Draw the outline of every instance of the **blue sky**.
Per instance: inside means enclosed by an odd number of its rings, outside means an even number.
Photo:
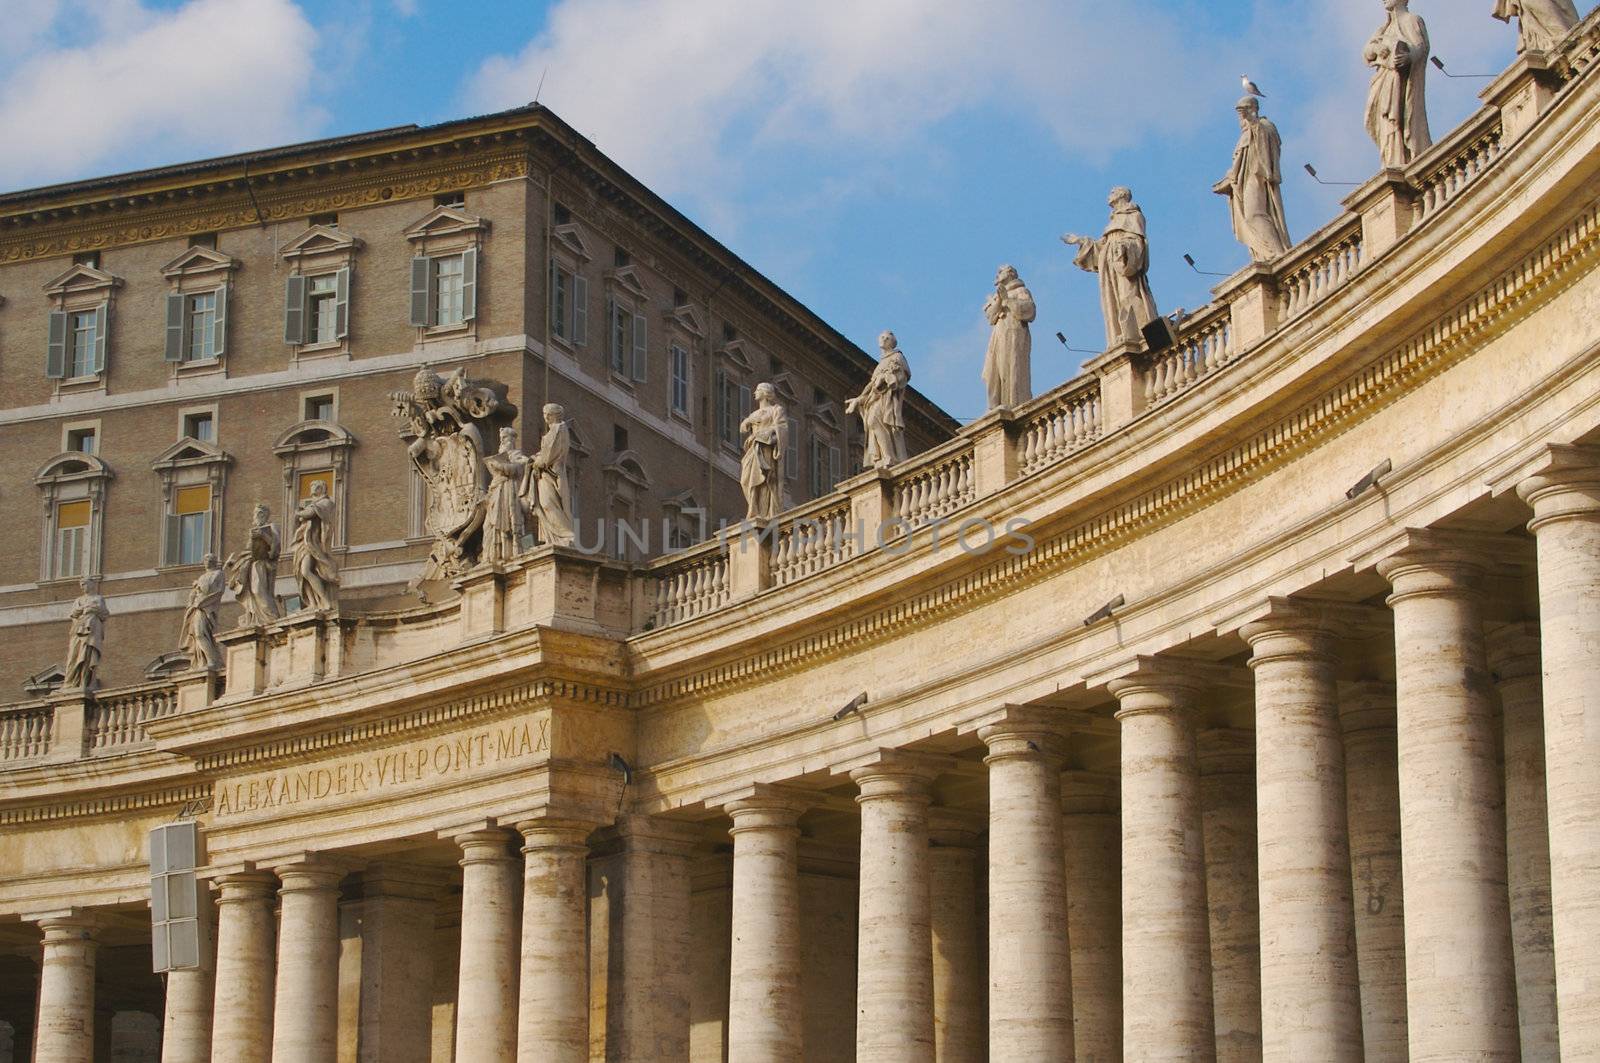
[[[1293,237],[1301,239],[1336,216],[1341,189],[1317,186],[1299,167],[1311,160],[1325,178],[1361,180],[1376,170],[1376,153],[1360,126],[1367,73],[1359,50],[1383,18],[1380,0],[0,0],[7,33],[0,54],[0,187],[8,189],[409,122],[430,123],[528,102],[543,77],[542,99],[622,164],[869,351],[883,327],[896,330],[920,388],[960,418],[981,413],[982,303],[1000,262],[1016,264],[1040,304],[1033,365],[1036,392],[1074,375],[1081,356],[1061,351],[1053,332],[1095,349],[1102,335],[1094,278],[1073,269],[1061,232],[1099,232],[1109,186],[1128,183],[1150,219],[1154,290],[1163,310],[1204,305],[1211,282],[1183,264],[1186,251],[1205,269],[1229,273],[1246,261],[1211,186],[1228,168],[1241,71],[1267,91],[1264,109],[1284,134],[1287,208]],[[1491,0],[1412,0],[1450,69],[1464,73],[1500,71],[1514,55],[1515,31],[1490,17]],[[1429,107],[1437,136],[1471,113],[1484,80],[1447,79],[1432,71]]]

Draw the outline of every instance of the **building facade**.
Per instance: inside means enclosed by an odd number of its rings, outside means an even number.
[[[775,521],[771,535],[717,540],[638,565],[548,547],[463,578],[458,599],[403,609],[311,613],[222,634],[226,673],[41,698],[0,711],[0,1009],[19,1059],[200,1061],[799,1061],[1589,1060],[1600,1053],[1600,404],[1600,18],[1590,16],[1556,54],[1527,53],[1485,91],[1485,108],[1402,171],[1385,171],[1352,194],[1341,216],[1277,260],[1231,277],[1164,351],[1115,348],[1048,395],[989,416],[890,471],[856,476]],[[151,975],[153,942],[166,949],[174,913],[152,909],[151,829],[197,823],[199,967]]]

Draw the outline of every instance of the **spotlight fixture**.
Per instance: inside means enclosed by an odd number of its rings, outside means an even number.
[[[862,692],[852,699],[832,715],[832,722],[838,722],[842,720],[853,712],[857,712],[868,700],[867,692]]]
[[[1205,270],[1200,270],[1197,266],[1195,260],[1190,253],[1185,253],[1182,257],[1191,270],[1200,275],[1224,277],[1229,276],[1229,274]]]
[[[1476,79],[1492,79],[1499,75],[1493,74],[1460,74],[1449,72],[1441,58],[1436,55],[1430,58],[1430,62],[1444,75],[1451,78]]]
[[[1110,618],[1115,610],[1124,607],[1126,603],[1125,596],[1119,595],[1098,609],[1084,620],[1084,626],[1089,627],[1102,620]]]
[[[609,755],[608,765],[611,769],[622,773],[625,786],[631,784],[633,777],[633,771],[631,767],[619,753],[613,752]]]
[[[1377,486],[1380,479],[1392,471],[1392,463],[1389,459],[1385,459],[1364,476],[1361,480],[1346,492],[1347,499],[1353,500],[1368,490]]]
[[[1097,355],[1103,352],[1077,348],[1070,345],[1063,332],[1058,331],[1054,334],[1058,340],[1065,349],[1072,352],[1094,355]]]
[[[1303,168],[1312,178],[1320,184],[1330,186],[1339,186],[1358,187],[1361,182],[1345,181],[1334,181],[1326,180],[1320,177],[1315,167],[1310,163],[1306,163]]]

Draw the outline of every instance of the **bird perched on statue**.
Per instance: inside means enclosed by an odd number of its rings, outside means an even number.
[[[1258,97],[1265,98],[1265,94],[1259,88],[1256,83],[1251,80],[1248,75],[1241,74],[1241,83],[1244,91],[1249,95]]]

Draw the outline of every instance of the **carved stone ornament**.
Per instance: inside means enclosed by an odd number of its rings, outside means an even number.
[[[192,586],[182,619],[180,638],[180,648],[192,670],[218,671],[222,668],[223,654],[215,638],[218,628],[218,612],[225,588],[225,575],[216,555],[208,553],[204,559],[204,568]]]
[[[109,614],[106,602],[99,592],[99,579],[93,576],[85,576],[82,581],[82,593],[74,602],[69,617],[69,645],[62,689],[68,691],[81,691],[86,694],[91,693],[98,684],[98,671],[103,654],[104,638],[104,623]]]
[[[858,413],[862,420],[865,437],[864,463],[869,467],[883,468],[907,459],[905,436],[904,399],[911,376],[909,365],[893,332],[885,331],[879,338],[880,358],[866,386],[860,394],[846,402],[846,413]]]
[[[777,400],[776,391],[770,383],[759,383],[753,392],[758,406],[741,424],[740,430],[744,440],[740,481],[747,504],[747,520],[766,521],[776,518],[783,509],[782,489],[783,465],[790,425],[785,409]]]
[[[335,514],[335,502],[329,495],[326,482],[319,480],[311,482],[309,496],[301,501],[296,512],[296,524],[291,554],[300,597],[302,610],[330,612],[336,609],[339,580],[337,564],[327,548],[329,527]]]
[[[281,612],[274,588],[280,551],[280,540],[277,530],[273,525],[268,507],[258,504],[254,511],[254,518],[246,548],[229,556],[223,568],[228,586],[234,593],[242,608],[241,625],[255,627],[270,623],[279,618]]]
[[[1408,0],[1383,0],[1388,17],[1363,50],[1364,61],[1373,68],[1365,119],[1367,130],[1379,149],[1382,165],[1387,168],[1403,168],[1433,145],[1426,111],[1426,82],[1430,43],[1425,20],[1410,11]]]

